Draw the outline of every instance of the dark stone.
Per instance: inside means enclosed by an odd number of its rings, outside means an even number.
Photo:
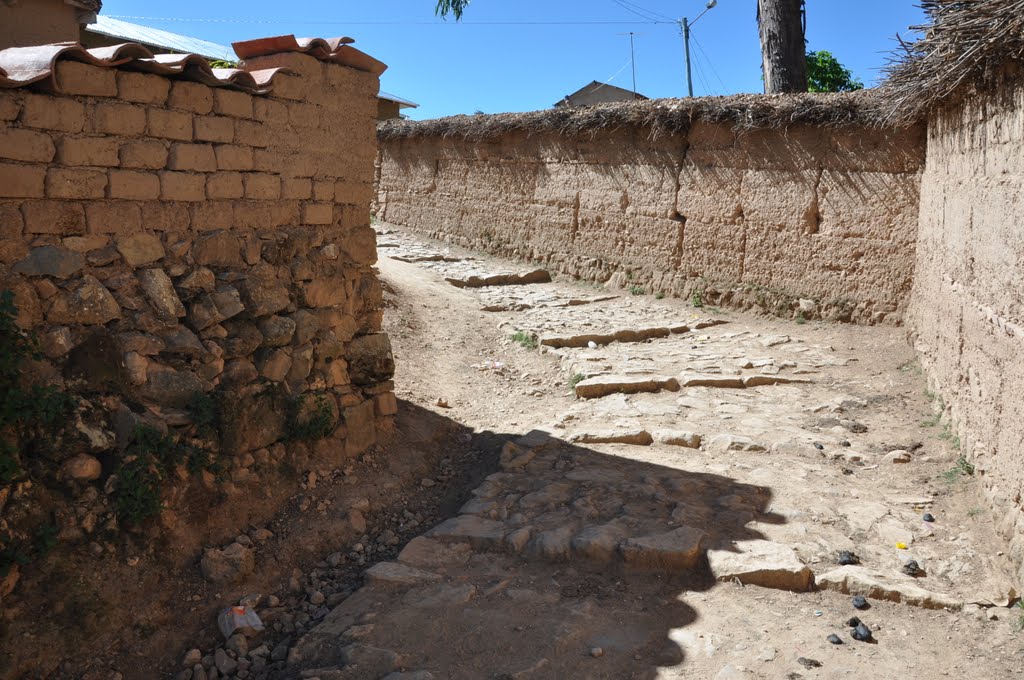
[[[815,442],[814,445],[815,448],[820,451],[820,450],[824,450],[824,446],[820,443]]]
[[[112,334],[105,330],[101,330],[92,334],[69,353],[62,373],[69,384],[74,384],[76,388],[88,392],[100,392],[124,394],[129,391],[130,380],[123,362],[123,349]]]
[[[924,522],[932,523],[936,521],[933,515],[929,513],[925,513],[922,518]]]
[[[799,664],[808,669],[820,668],[823,664],[821,662],[814,659],[804,657],[800,657],[796,660]]]
[[[395,366],[389,338],[384,334],[374,334],[354,338],[350,344],[348,352],[349,372],[353,383],[359,385],[372,385],[390,380],[394,374]]]
[[[82,269],[85,265],[85,259],[83,255],[60,246],[45,246],[31,249],[27,257],[16,263],[13,268],[13,272],[27,276],[48,276],[63,279],[67,279]]]
[[[862,623],[859,623],[854,629],[851,636],[856,640],[864,642],[869,642],[873,640],[872,633],[868,627]]]
[[[260,394],[242,396],[234,392],[226,391],[221,394],[222,445],[225,451],[240,453],[259,449],[273,444],[284,436],[288,409],[287,399],[283,392],[278,390],[269,390]]]
[[[860,559],[856,554],[850,551],[839,551],[837,559],[838,564],[843,566],[850,565],[856,565],[860,564]]]
[[[175,408],[186,408],[196,392],[206,392],[207,384],[194,373],[187,371],[163,370],[154,370],[150,369],[147,381],[141,388],[142,395],[147,399],[159,405]]]
[[[865,610],[870,608],[870,604],[864,596],[857,595],[852,600],[852,606],[856,609],[861,610]]]
[[[861,620],[857,617],[851,617],[847,622],[847,626],[854,628],[861,624]]]
[[[912,577],[916,577],[920,574],[921,570],[919,563],[914,560],[910,560],[904,564],[902,569],[903,573],[907,575]]]
[[[840,645],[844,644],[843,640],[839,636],[835,634],[830,634],[827,638],[828,642],[834,645]]]

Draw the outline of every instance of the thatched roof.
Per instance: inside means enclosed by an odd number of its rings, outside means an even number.
[[[892,112],[891,118],[898,121],[918,118],[968,84],[985,85],[1008,63],[1024,63],[1024,0],[919,0],[930,19],[930,25],[914,28],[925,32],[925,36],[908,47],[888,69],[888,79],[881,91],[882,98]]]
[[[562,108],[523,113],[463,115],[424,121],[385,121],[378,126],[378,137],[382,140],[417,137],[456,137],[477,141],[495,138],[513,132],[533,134],[546,133],[574,136],[627,127],[642,129],[651,137],[685,132],[692,123],[700,121],[730,124],[737,129],[781,128],[804,124],[834,127],[881,124],[884,114],[874,90],[850,93],[778,95],[742,95],[613,103],[579,108]]]

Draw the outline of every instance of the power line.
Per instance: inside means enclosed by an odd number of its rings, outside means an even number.
[[[722,92],[724,93],[728,92],[728,88],[723,81],[713,64],[713,61],[710,59],[697,39],[691,34],[691,38],[697,46],[699,50],[708,64],[712,72],[722,87]]]
[[[626,0],[613,0],[614,3],[628,12],[646,19],[652,23],[675,23],[672,19],[646,9]]]
[[[215,19],[205,18],[159,17],[131,15],[103,15],[114,19],[190,23],[246,24],[281,25],[330,25],[353,26],[505,26],[578,26],[601,25],[646,25],[668,23],[654,20],[640,21],[605,20],[585,21],[529,21],[459,22],[427,21],[336,21],[279,19],[274,20],[250,18]]]

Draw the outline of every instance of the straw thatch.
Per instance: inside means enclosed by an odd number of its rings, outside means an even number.
[[[523,113],[462,115],[418,122],[393,120],[380,123],[377,135],[382,141],[416,137],[456,137],[472,141],[492,139],[511,133],[541,134],[548,133],[571,137],[624,128],[635,128],[653,138],[668,134],[685,133],[693,122],[727,123],[739,130],[766,128],[783,128],[802,124],[833,127],[881,124],[885,114],[873,90],[849,93],[769,95],[742,95],[616,103],[576,108],[562,108]]]
[[[1024,64],[1024,0],[921,0],[921,6],[930,17],[931,25],[913,28],[925,32],[924,37],[906,48],[902,55],[898,55],[888,70],[888,79],[879,94],[890,110],[891,119],[898,122],[919,118],[967,84],[984,86],[993,82],[1004,66],[1015,62]]]

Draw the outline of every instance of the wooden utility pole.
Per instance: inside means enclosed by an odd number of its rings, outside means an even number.
[[[758,18],[761,43],[765,92],[769,94],[800,92],[806,92],[808,88],[803,12],[804,0],[758,0]]]

